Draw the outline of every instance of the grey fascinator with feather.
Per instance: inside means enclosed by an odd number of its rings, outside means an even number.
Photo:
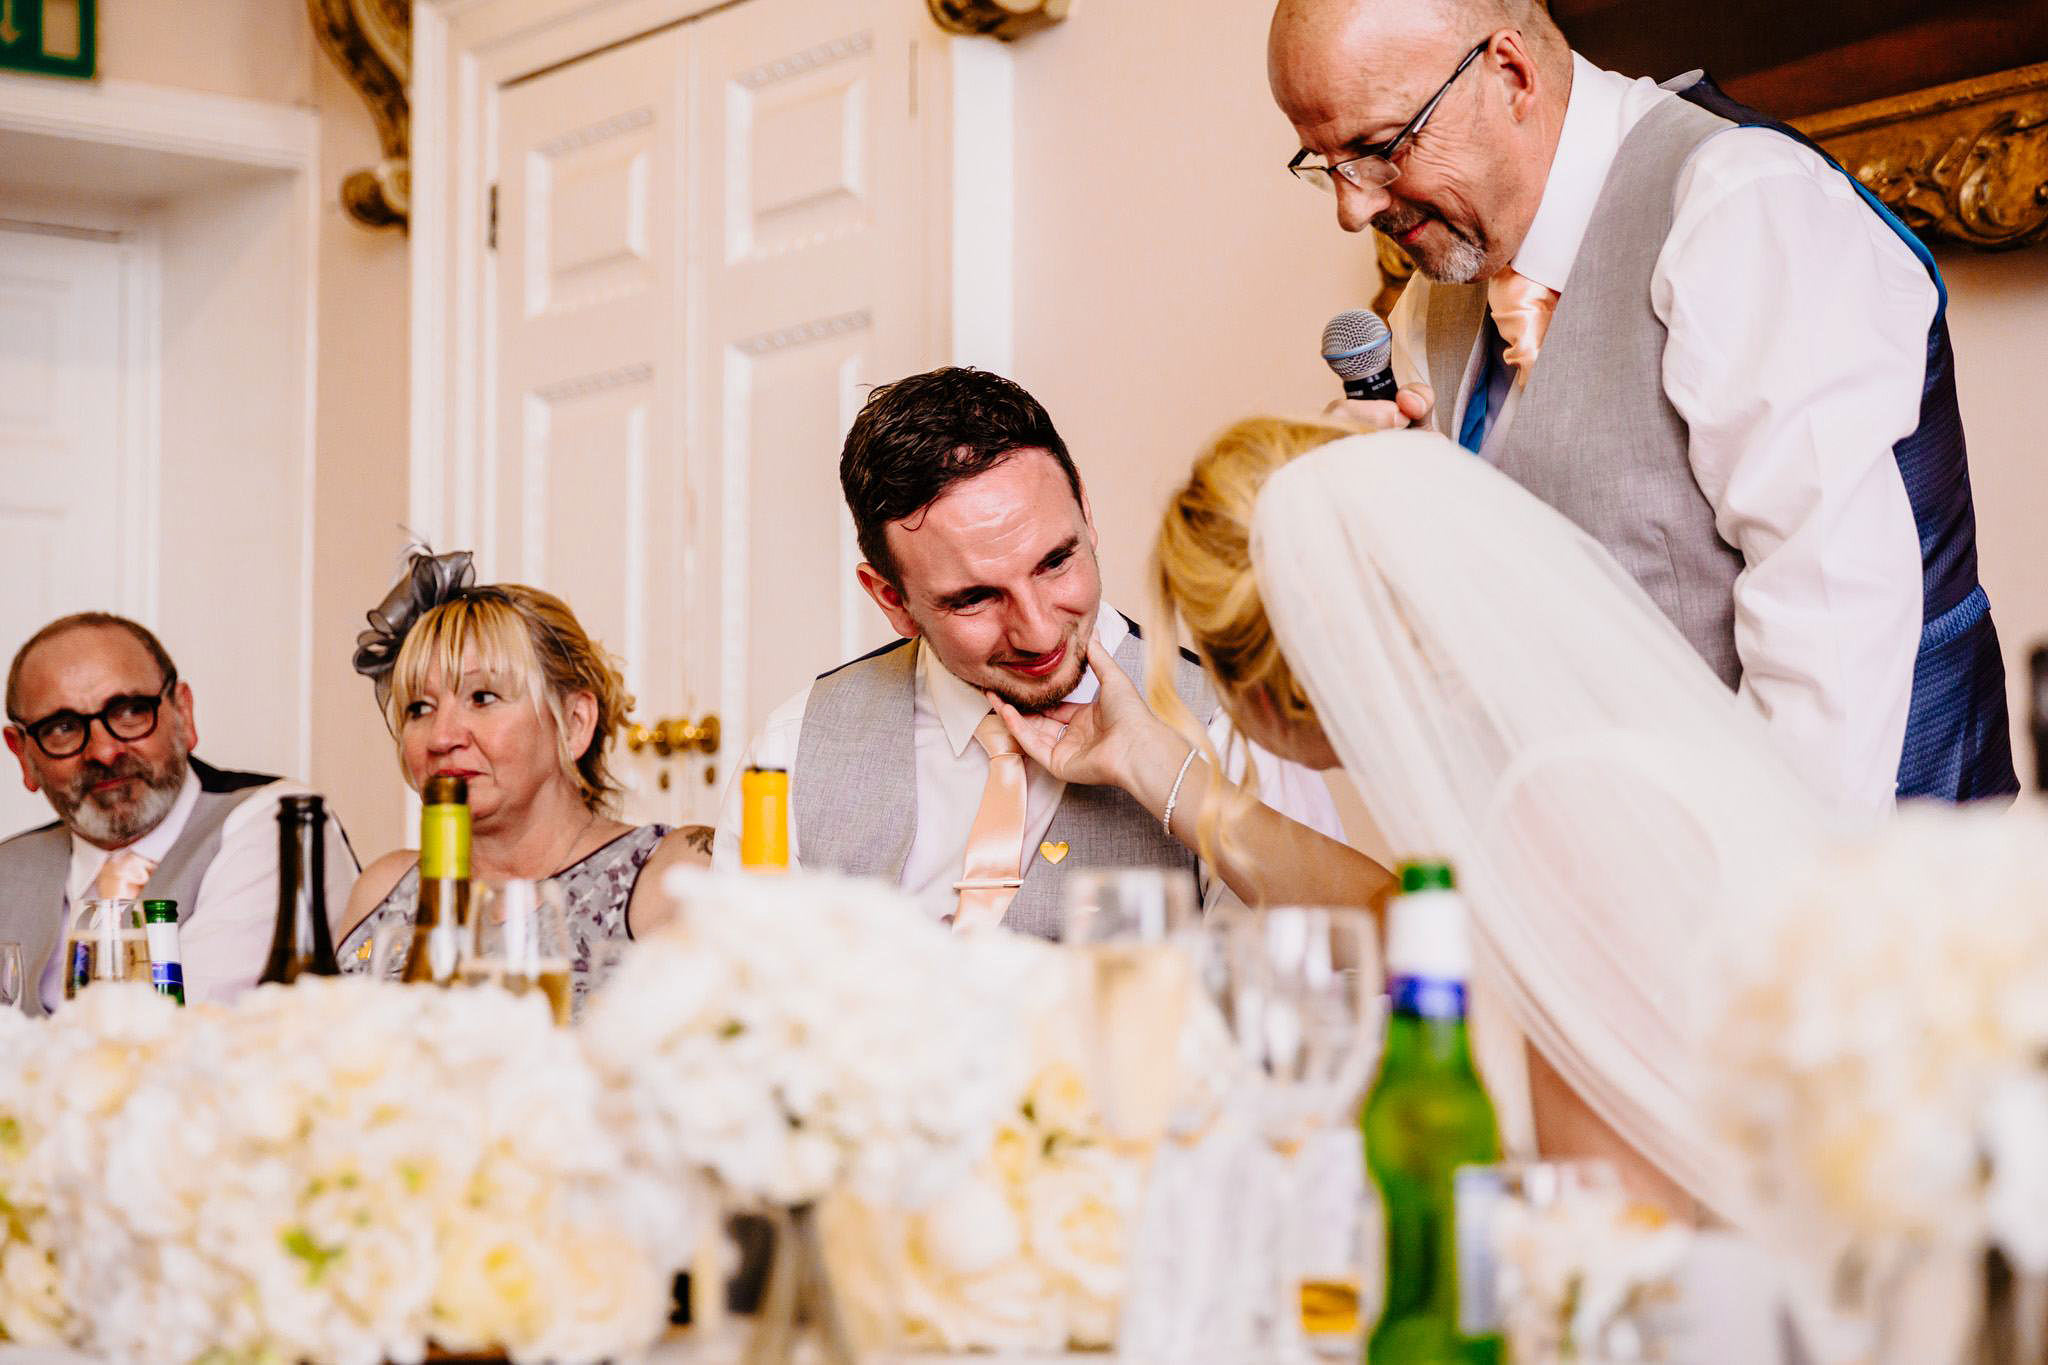
[[[473,584],[472,552],[460,551],[437,555],[422,547],[411,552],[407,569],[378,606],[367,614],[369,628],[359,633],[353,660],[354,670],[372,680],[380,708],[388,705],[391,689],[391,675],[407,634],[426,612],[458,596]]]

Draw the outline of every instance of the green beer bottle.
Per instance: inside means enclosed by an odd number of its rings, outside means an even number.
[[[172,999],[181,1007],[186,1003],[183,984],[181,951],[179,947],[177,906],[175,901],[166,899],[149,899],[142,902],[146,938],[151,964],[151,980],[156,992]]]
[[[1384,1214],[1386,1280],[1383,1311],[1367,1343],[1367,1365],[1498,1365],[1504,1356],[1491,1285],[1492,1251],[1474,1225],[1494,1188],[1481,1172],[1459,1170],[1500,1160],[1496,1113],[1472,1065],[1466,1022],[1466,990],[1471,968],[1466,912],[1446,862],[1415,862],[1401,868],[1402,894],[1389,909],[1386,958],[1392,1009],[1380,1073],[1366,1100],[1362,1117],[1368,1170],[1378,1189]]]

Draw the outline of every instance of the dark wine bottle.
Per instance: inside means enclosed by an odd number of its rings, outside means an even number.
[[[332,976],[340,975],[332,944],[325,895],[324,832],[326,821],[323,798],[316,795],[293,795],[280,798],[277,814],[279,829],[278,910],[268,962],[258,981],[288,984],[305,974]]]

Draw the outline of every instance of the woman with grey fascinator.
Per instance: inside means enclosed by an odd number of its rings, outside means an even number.
[[[632,703],[615,663],[557,596],[520,583],[477,585],[470,552],[435,553],[420,547],[358,637],[353,667],[372,681],[406,782],[417,791],[433,776],[456,776],[466,781],[472,820],[471,867],[476,882],[552,879],[563,888],[571,955],[573,1007],[576,1011],[613,956],[603,946],[645,932],[669,914],[658,885],[666,866],[709,862],[709,829],[628,824],[618,818],[621,789],[609,766],[612,749]],[[372,941],[382,928],[410,931],[419,895],[418,853],[402,848],[368,864],[337,927],[344,973],[369,970]],[[387,970],[397,974],[404,954],[393,954]]]

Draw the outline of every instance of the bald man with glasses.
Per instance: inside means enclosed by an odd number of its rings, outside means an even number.
[[[103,612],[59,618],[36,633],[15,655],[7,677],[5,739],[28,789],[45,795],[58,820],[0,843],[0,940],[20,943],[27,984],[20,1007],[33,1016],[48,1013],[62,1002],[57,950],[72,907],[95,895],[176,900],[188,1001],[228,999],[254,984],[264,964],[275,919],[278,875],[277,800],[307,788],[274,776],[217,769],[191,756],[197,735],[193,695],[155,634],[136,622]],[[344,906],[358,869],[340,824],[330,813],[326,837],[329,909]]]
[[[1332,405],[1369,428],[1430,424],[1549,503],[1607,548],[1729,687],[1751,704],[1812,787],[1847,813],[1880,816],[1900,797],[2008,798],[2017,791],[1998,640],[1977,571],[1974,516],[1941,279],[1927,248],[1840,167],[1797,132],[1731,100],[1698,71],[1660,85],[1599,69],[1578,55],[1535,0],[1280,0],[1269,34],[1269,83],[1301,146],[1287,169],[1333,199],[1341,228],[1385,233],[1418,265],[1391,318],[1401,390],[1394,400]]]

